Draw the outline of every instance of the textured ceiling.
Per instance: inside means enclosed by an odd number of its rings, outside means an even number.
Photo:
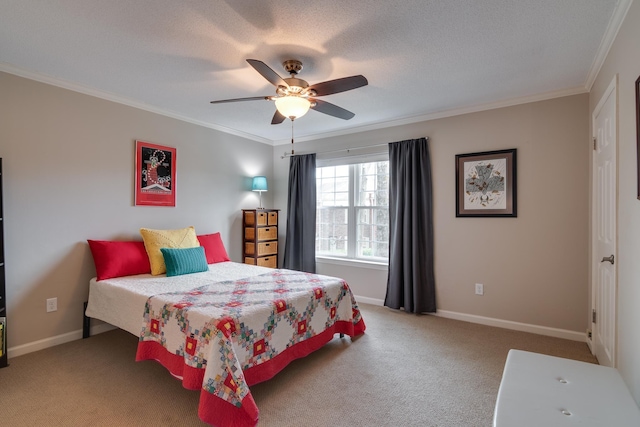
[[[298,140],[414,121],[448,111],[459,111],[552,93],[575,93],[586,91],[611,34],[617,30],[615,17],[620,15],[618,0],[314,0],[189,0],[0,0],[0,70],[20,74],[164,113],[265,142],[285,142],[292,131],[288,120],[279,126],[270,124],[276,106],[269,100],[210,105],[211,100],[275,94],[274,87],[245,62],[247,58],[260,59],[284,77],[288,77],[280,63],[287,59],[300,59],[304,65],[299,77],[312,83],[360,74],[368,78],[369,86],[321,98],[356,113],[349,122],[313,111],[295,121],[295,133]]]

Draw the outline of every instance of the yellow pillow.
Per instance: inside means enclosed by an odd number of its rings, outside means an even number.
[[[160,230],[141,228],[140,231],[149,259],[152,275],[158,275],[166,273],[166,267],[162,253],[160,248],[190,248],[200,246],[199,242],[196,236],[195,228],[191,226],[186,228],[173,230]]]

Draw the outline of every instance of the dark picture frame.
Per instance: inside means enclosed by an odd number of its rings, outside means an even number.
[[[176,148],[163,146],[142,141],[136,140],[135,147],[135,206],[164,206],[175,207],[176,201]]]
[[[640,200],[640,75],[635,83],[636,103],[636,122],[637,144],[637,199]]]
[[[481,152],[456,155],[456,217],[517,217],[517,149],[502,150]]]

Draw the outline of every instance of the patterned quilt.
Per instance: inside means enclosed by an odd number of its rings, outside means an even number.
[[[268,273],[239,280],[219,282],[195,288],[188,292],[163,293],[150,297],[146,304],[143,323],[136,360],[157,360],[174,375],[182,379],[185,388],[201,391],[199,415],[202,420],[217,427],[257,425],[259,412],[248,387],[271,378],[293,360],[303,357],[320,348],[333,338],[334,334],[341,333],[354,337],[363,333],[365,326],[356,302],[346,282],[341,279],[295,271],[278,269]]]

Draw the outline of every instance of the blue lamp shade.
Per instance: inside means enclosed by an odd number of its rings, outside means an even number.
[[[261,192],[264,191],[268,191],[267,180],[265,176],[257,176],[253,178],[252,187],[252,191],[257,191]]]
[[[260,204],[259,209],[262,209],[262,201],[261,196],[263,191],[268,191],[267,180],[265,176],[257,176],[253,178],[252,187],[252,191],[254,191],[259,192],[260,198]]]

